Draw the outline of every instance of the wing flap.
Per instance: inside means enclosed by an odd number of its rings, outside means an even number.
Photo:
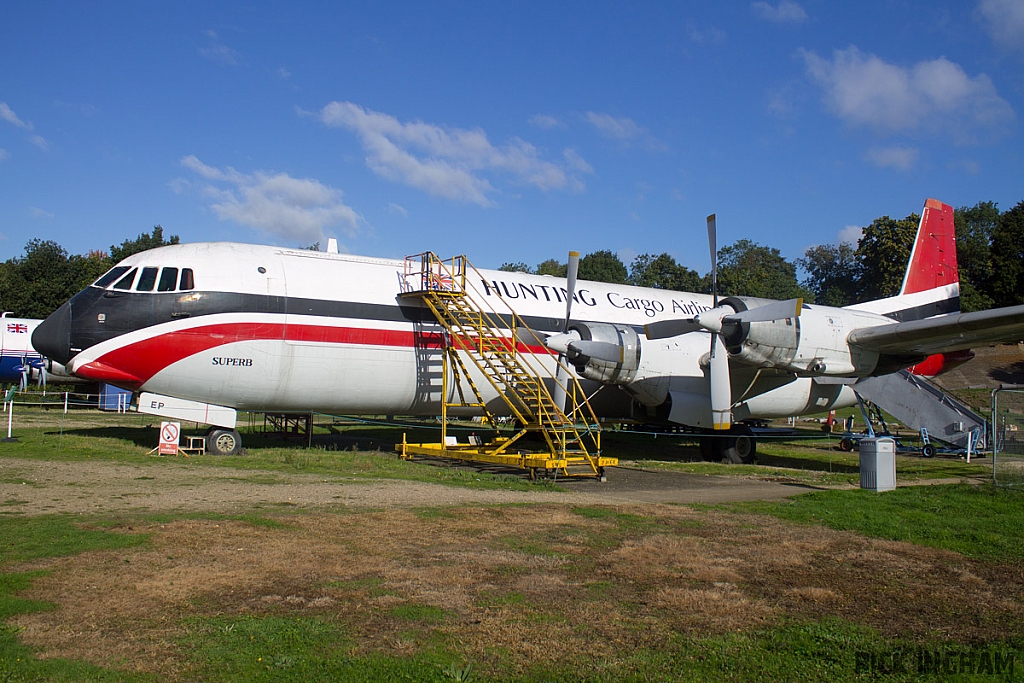
[[[1002,343],[1024,341],[1024,305],[995,309],[857,329],[848,335],[848,342],[852,345],[886,355],[928,355]]]

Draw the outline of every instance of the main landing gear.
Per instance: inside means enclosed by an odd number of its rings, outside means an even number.
[[[236,455],[241,449],[241,437],[238,431],[234,429],[226,429],[219,427],[211,427],[206,434],[206,452],[213,455]]]
[[[746,426],[736,426],[728,431],[716,432],[709,431],[700,437],[699,443],[700,451],[703,460],[713,462],[719,462],[723,460],[736,464],[753,464],[756,460],[756,439]]]

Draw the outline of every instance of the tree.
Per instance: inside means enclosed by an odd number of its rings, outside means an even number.
[[[549,275],[557,277],[567,277],[567,264],[559,262],[555,259],[547,259],[539,264],[534,272],[538,275]]]
[[[858,298],[860,302],[884,298],[898,294],[904,278],[911,250],[921,217],[915,213],[899,220],[884,216],[874,220],[864,231],[856,252],[861,268],[861,274]]]
[[[153,229],[151,234],[140,234],[136,240],[125,240],[119,247],[112,245],[110,249],[110,255],[114,264],[133,254],[157,247],[179,243],[179,238],[177,235],[171,236],[166,242],[163,238],[163,227],[157,224]]]
[[[1000,217],[1000,213],[995,202],[980,202],[973,207],[961,207],[955,211],[956,240],[959,277],[961,310],[966,311],[984,310],[992,307],[991,282],[993,273],[992,260],[992,237]]]
[[[586,255],[580,259],[578,275],[580,279],[618,284],[627,284],[627,269],[618,256],[608,250],[601,250]]]
[[[97,258],[93,255],[69,257],[65,249],[54,241],[33,239],[26,244],[24,257],[13,258],[0,265],[0,298],[5,310],[11,311],[16,317],[45,318],[68,299],[93,281],[108,268],[109,264],[105,258]]]
[[[718,251],[718,283],[720,296],[745,296],[774,299],[786,299],[798,297],[811,298],[810,293],[799,285],[796,279],[796,266],[784,259],[778,249],[763,246],[746,239],[742,239],[731,245],[723,247]]]
[[[1024,303],[1024,200],[1013,208],[1001,214],[992,234],[991,260],[992,264],[991,293],[995,306],[1010,306]]]
[[[855,303],[859,287],[860,269],[855,250],[851,244],[844,242],[837,245],[819,245],[806,250],[804,257],[797,259],[797,265],[807,273],[807,278],[800,284],[813,294],[814,302],[824,305],[840,307]]]
[[[513,272],[532,273],[530,267],[523,262],[504,262],[497,270],[507,272]]]
[[[679,291],[696,292],[702,290],[702,280],[698,273],[677,263],[673,257],[666,253],[656,256],[645,254],[639,255],[632,262],[628,279],[629,283],[637,286]]]

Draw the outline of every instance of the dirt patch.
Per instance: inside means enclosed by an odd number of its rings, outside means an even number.
[[[962,643],[1020,637],[1024,582],[1019,569],[968,560],[956,554],[815,527],[791,525],[769,517],[733,515],[660,505],[583,507],[550,503],[527,506],[466,506],[418,510],[394,508],[345,514],[319,512],[277,518],[278,525],[257,525],[239,521],[186,520],[132,529],[152,535],[147,548],[95,553],[45,562],[49,571],[24,596],[54,602],[56,611],[18,616],[19,637],[47,657],[83,658],[97,663],[187,678],[188,656],[180,642],[206,618],[315,615],[342,628],[352,642],[352,653],[408,654],[435,637],[454,644],[483,670],[496,660],[495,647],[522,665],[553,660],[572,652],[586,652],[597,658],[622,657],[638,648],[655,647],[681,632],[698,636],[752,628],[790,618],[837,617],[877,628],[887,637],[954,639]]]
[[[745,479],[677,473],[657,473],[610,467],[606,483],[592,479],[564,480],[564,492],[539,489],[532,491],[483,490],[397,480],[367,480],[227,468],[190,461],[154,458],[153,464],[127,464],[107,462],[51,462],[0,457],[0,516],[11,515],[188,512],[236,513],[272,508],[323,509],[499,503],[588,502],[718,503],[742,500],[776,500],[809,490],[805,487]]]

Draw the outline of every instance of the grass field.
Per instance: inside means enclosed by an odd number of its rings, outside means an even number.
[[[696,507],[632,504],[538,504],[387,506],[357,509],[45,515],[0,515],[0,681],[402,681],[704,681],[1023,680],[1024,676],[1024,580],[1019,571],[1024,550],[1024,497],[1018,492],[964,484],[904,487],[883,495],[857,490],[822,490],[782,502]],[[321,427],[313,450],[256,436],[247,437],[247,457],[194,457],[188,467],[236,470],[242,479],[312,475],[358,485],[384,481],[409,481],[494,491],[560,491],[552,484],[532,484],[517,476],[404,462],[386,451],[358,450],[360,444],[394,440],[393,426]],[[0,485],[43,486],[15,475],[20,463],[128,465],[141,470],[179,466],[182,461],[145,455],[157,439],[151,417],[91,414],[66,417],[25,413],[17,444],[0,445]],[[649,468],[844,485],[856,479],[856,458],[808,441],[762,445],[761,465],[740,467],[698,462],[693,446],[680,437],[607,433],[604,448]],[[901,458],[901,478],[984,478],[985,463]]]

